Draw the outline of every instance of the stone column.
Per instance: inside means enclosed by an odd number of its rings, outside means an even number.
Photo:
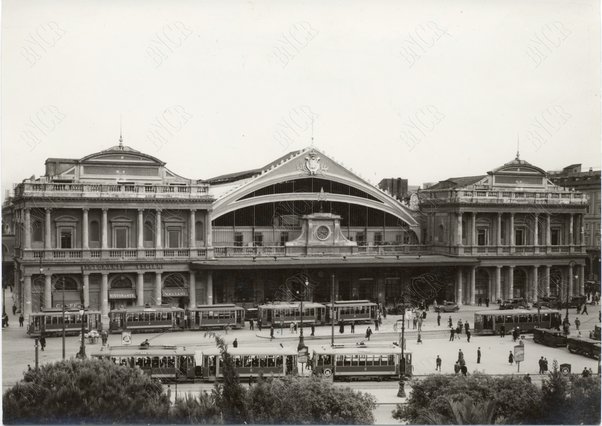
[[[496,245],[501,247],[502,243],[501,237],[502,231],[502,213],[498,212],[497,217],[496,236]]]
[[[502,266],[498,265],[496,266],[495,281],[495,299],[502,299],[501,282],[501,272]]]
[[[470,295],[470,304],[473,305],[475,304],[476,284],[476,266],[472,266],[470,270],[470,287],[469,291]],[[473,217],[474,219],[474,214]]]
[[[514,252],[515,240],[514,221],[515,213],[510,213],[509,230],[509,237],[510,253]]]
[[[32,312],[32,284],[31,275],[23,275],[23,312],[26,323],[27,322]]]
[[[476,234],[476,212],[471,212],[471,243],[472,247],[477,245]]]
[[[585,295],[585,264],[581,264],[580,266],[579,264],[579,294],[577,295]]]
[[[533,266],[532,279],[532,299],[533,303],[538,301],[539,291],[539,286],[538,271],[539,265],[535,265]]]
[[[190,224],[189,231],[189,248],[194,249],[192,248],[196,248],[196,220],[195,215],[196,211],[193,209],[190,210],[189,220]]]
[[[574,273],[572,264],[569,264],[568,269],[568,291],[569,299],[574,294],[573,289],[573,279],[574,279],[573,275]],[[566,293],[565,296],[566,298]]]
[[[161,209],[157,209],[156,211],[155,226],[155,248],[157,249],[161,249],[162,247],[162,230]]]
[[[575,241],[574,240],[574,215],[572,212],[569,216],[569,245],[574,245]]]
[[[101,321],[104,329],[108,330],[109,324],[109,319],[108,315],[109,311],[108,286],[108,272],[103,271],[101,274]]]
[[[196,301],[196,276],[194,271],[190,271],[189,274],[190,275],[189,280],[189,308],[193,308],[196,307],[197,302]]]
[[[457,214],[457,218],[456,237],[456,242],[458,246],[462,246],[462,213],[460,212],[458,213]]]
[[[51,209],[46,207],[45,212],[45,230],[44,247],[47,251],[48,250],[52,248],[51,225]]]
[[[538,217],[538,213],[535,213],[534,216],[534,229],[533,240],[534,238],[533,244],[534,246],[538,246],[539,245],[538,241],[539,237],[538,223],[539,223]]]
[[[585,232],[584,221],[584,217],[583,213],[578,215],[579,219],[579,244],[582,246],[586,245],[585,244]]]
[[[546,215],[546,230],[545,235],[546,239],[545,243],[548,249],[551,244],[551,214],[549,213],[547,214]]]
[[[144,272],[140,271],[139,270],[137,274],[136,289],[136,305],[139,306],[144,306]]]
[[[213,282],[212,271],[208,271],[207,273],[206,292],[206,300],[208,305],[213,305]]]
[[[24,209],[25,216],[24,218],[25,224],[24,223],[25,230],[24,250],[25,249],[30,249],[31,247],[31,219],[30,210],[31,209],[28,208]],[[30,308],[31,306],[31,298],[30,300]],[[30,277],[30,284],[31,282],[31,275]]]
[[[44,308],[48,309],[52,308],[52,274],[48,273],[47,273],[44,278],[45,278],[44,285]]]
[[[89,277],[89,273],[85,272],[84,272],[82,277],[83,281],[83,288],[84,302],[84,306],[85,308],[89,308],[90,302],[90,294]]]
[[[514,271],[515,265],[510,265],[508,271],[508,278],[507,299],[510,299],[514,297],[514,289],[513,285],[514,275]]]
[[[137,248],[139,249],[143,249],[144,247],[143,235],[144,229],[144,221],[143,217],[144,209],[138,209],[137,232]]]
[[[545,284],[544,292],[546,297],[548,297],[550,294],[550,279],[551,265],[545,265],[545,279],[544,286]]]
[[[155,276],[155,287],[154,291],[155,295],[155,301],[156,305],[161,305],[162,303],[162,272],[158,271]]]
[[[459,306],[463,304],[462,296],[463,297],[462,291],[463,285],[463,280],[462,271],[461,267],[457,267],[456,288],[456,302]]]
[[[205,222],[205,246],[208,247],[212,247],[212,229],[210,212],[208,211],[206,215]]]
[[[87,208],[83,208],[82,211],[82,249],[84,250],[88,250],[89,248],[89,209]]]
[[[108,249],[108,209],[103,207],[102,212],[102,249]]]

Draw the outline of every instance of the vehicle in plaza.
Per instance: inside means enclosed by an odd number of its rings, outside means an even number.
[[[166,382],[200,381],[202,370],[197,363],[198,353],[193,349],[184,347],[172,346],[108,346],[102,347],[98,351],[92,352],[90,356],[94,359],[99,359],[132,368],[139,368],[146,374],[153,378]]]
[[[534,342],[548,346],[555,347],[565,347],[567,343],[567,339],[566,335],[562,332],[555,329],[537,328],[533,330],[533,334]]]
[[[557,310],[548,309],[536,311],[523,309],[514,309],[503,312],[495,311],[479,311],[474,313],[474,334],[499,334],[502,326],[507,334],[517,327],[518,327],[521,333],[531,333],[536,328],[555,328],[561,324],[561,312]]]
[[[38,337],[42,335],[46,337],[62,335],[63,325],[63,314],[62,309],[42,309],[41,312],[30,314],[27,329],[27,334],[32,337]],[[82,317],[79,310],[66,310],[64,315],[65,319],[65,335],[76,335],[82,332]],[[87,332],[100,327],[101,319],[101,313],[98,311],[85,311],[84,316],[84,331]]]
[[[569,308],[576,308],[585,304],[587,300],[586,296],[582,295],[578,296],[572,296],[568,305]],[[562,301],[561,307],[566,309],[567,305],[566,301]]]
[[[531,307],[528,303],[524,298],[514,298],[512,299],[504,300],[499,306],[500,311],[501,310],[518,309],[528,309]]]
[[[274,302],[258,306],[258,321],[261,321],[263,327],[269,327],[272,325],[275,327],[282,327],[287,326],[294,322],[300,323],[301,317],[300,302]],[[303,302],[303,309],[304,312],[303,321],[305,325],[320,325],[324,323],[326,318],[326,306],[322,304],[311,302]]]
[[[312,364],[314,374],[331,377],[335,380],[395,380],[399,378],[400,368],[405,375],[412,375],[412,356],[411,352],[405,352],[405,363],[401,363],[401,350],[399,346],[378,346],[356,345],[347,347],[337,347],[323,346],[313,351]]]
[[[287,348],[259,347],[240,347],[236,348],[230,347],[227,352],[232,358],[236,372],[240,378],[257,378],[260,374],[264,377],[280,377],[299,373],[298,372],[297,358],[298,354],[296,350]],[[223,379],[223,359],[219,348],[209,348],[201,351],[201,374],[204,381],[214,381]]]
[[[601,329],[600,325],[595,325],[593,330],[589,333],[589,338],[595,340],[600,341],[601,339]]]
[[[341,322],[348,324],[353,322],[360,323],[364,322],[371,323],[378,319],[378,305],[375,303],[368,300],[352,300],[348,301],[334,301],[334,309],[331,303],[326,303],[326,323],[331,323],[331,310],[334,310],[334,321],[338,324]]]
[[[551,296],[543,296],[545,297],[541,297],[538,301],[533,303],[533,307],[536,308],[542,308],[559,309],[561,305],[560,302],[557,297]]]
[[[599,360],[600,359],[601,347],[600,341],[592,339],[585,337],[567,337],[567,347],[570,352],[582,355]]]
[[[135,332],[177,331],[185,328],[184,309],[167,305],[157,306],[148,306],[143,306],[129,307],[111,310],[109,313],[109,331],[112,333],[119,333],[125,330]]]
[[[459,311],[459,307],[457,303],[449,301],[447,301],[443,304],[437,305],[435,308],[435,312],[449,313],[453,312],[457,312]]]
[[[187,309],[186,313],[188,320],[187,328],[191,330],[215,328],[224,328],[228,327],[238,329],[244,327],[245,313],[245,309],[233,304],[217,304],[213,305],[197,305],[196,307]]]

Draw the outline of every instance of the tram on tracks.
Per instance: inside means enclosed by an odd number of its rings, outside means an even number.
[[[553,347],[567,347],[570,352],[600,360],[601,346],[600,340],[584,337],[568,337],[562,332],[552,329],[534,329],[534,342],[540,344]]]
[[[222,328],[229,327],[238,329],[244,327],[245,313],[245,309],[239,306],[232,304],[217,304],[215,305],[198,305],[194,308],[190,308],[186,310],[188,321],[187,328],[193,330],[215,328]]]
[[[334,310],[334,320],[336,324],[342,322],[346,324],[353,323],[372,323],[378,319],[378,305],[375,303],[368,300],[351,300],[349,301],[334,301],[334,308],[332,303],[325,304],[327,308],[326,313],[326,323],[330,323],[331,319],[331,310]]]
[[[105,360],[120,365],[132,368],[138,368],[151,377],[166,382],[179,381],[200,381],[202,378],[202,370],[197,362],[198,354],[195,350],[191,348],[172,346],[151,346],[147,347],[133,346],[108,346],[90,354],[93,359]]]
[[[138,306],[136,307],[129,307],[112,310],[109,313],[109,332],[114,333],[119,333],[123,331],[140,332],[175,331],[183,330],[185,327],[184,309],[176,307],[166,306]]]
[[[404,352],[405,362],[401,362],[401,350],[399,346],[375,346],[357,345],[346,347],[337,347],[323,346],[313,351],[312,363],[314,374],[322,375],[326,377],[331,377],[335,380],[343,380],[347,381],[356,380],[399,380],[400,372],[407,376],[412,376],[412,352]]]
[[[62,335],[63,325],[63,314],[62,309],[44,309],[40,312],[30,314],[27,329],[27,334],[32,337],[39,337],[43,335],[46,337]],[[65,335],[76,335],[81,333],[82,325],[82,317],[79,310],[65,310]],[[101,313],[98,311],[85,311],[84,316],[84,328],[85,332],[99,328],[101,323]]]
[[[264,377],[281,377],[298,373],[297,351],[293,349],[264,347],[246,347],[244,348],[228,348],[228,353],[232,358],[236,371],[240,378],[257,378],[260,374]],[[217,381],[223,379],[223,360],[220,352],[218,348],[213,348],[202,350],[202,374],[203,380],[210,381]]]
[[[506,333],[510,333],[514,328],[518,327],[521,333],[532,333],[535,328],[554,328],[561,324],[561,312],[557,310],[547,309],[536,310],[518,309],[513,310],[495,311],[483,311],[475,312],[474,317],[474,334],[487,335],[499,334],[501,328],[504,327]]]
[[[300,302],[275,302],[258,306],[258,321],[261,321],[263,327],[269,327],[272,325],[275,327],[283,327],[289,325],[294,322],[300,323],[301,318],[300,313],[301,313]],[[303,321],[304,325],[321,325],[325,323],[326,317],[326,306],[315,302],[303,302]]]

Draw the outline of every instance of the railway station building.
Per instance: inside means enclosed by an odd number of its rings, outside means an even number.
[[[266,302],[301,298],[321,302],[336,300],[369,299],[385,305],[399,304],[403,298],[448,300],[472,305],[476,300],[523,297],[533,301],[543,295],[583,294],[585,254],[582,222],[588,201],[582,193],[552,184],[543,170],[518,158],[480,176],[451,178],[413,195],[408,204],[371,184],[313,146],[289,153],[262,167],[207,179],[186,179],[169,170],[163,161],[121,144],[79,159],[48,158],[43,176],[18,183],[3,208],[4,234],[14,234],[14,281],[18,303],[26,316],[45,308],[61,307],[63,294],[67,306],[99,309],[106,324],[109,310],[125,306],[169,304],[182,307],[229,302],[248,307]]]

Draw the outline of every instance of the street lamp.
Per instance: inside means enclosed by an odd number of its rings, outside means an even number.
[[[400,370],[399,377],[399,388],[397,396],[400,397],[406,397],[405,386],[405,368],[406,364],[405,359],[405,311],[406,313],[404,293],[403,292],[401,296],[402,310],[402,319],[401,340],[400,344],[401,348]]]
[[[301,324],[300,325],[300,331],[298,347],[298,351],[300,351],[304,348],[305,348],[304,342],[303,331],[303,304],[305,296],[309,283],[307,278],[305,278],[303,291],[301,295],[300,310],[301,308],[300,320]]]
[[[81,341],[80,350],[77,356],[81,359],[86,359],[85,344],[84,336],[85,332],[85,308],[83,304],[82,304],[80,309],[79,312],[81,320]]]

